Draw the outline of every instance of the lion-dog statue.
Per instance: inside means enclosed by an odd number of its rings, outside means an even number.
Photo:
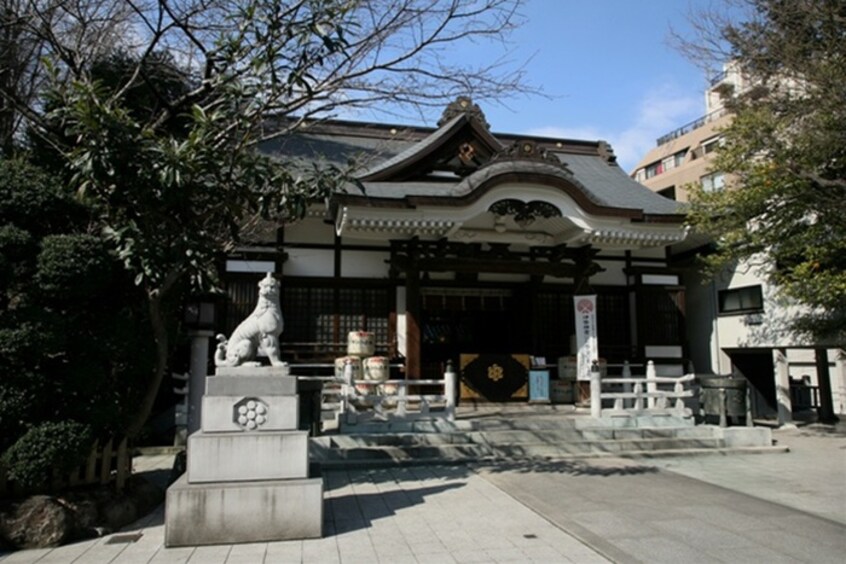
[[[250,316],[238,325],[228,340],[221,333],[216,337],[219,342],[215,355],[215,366],[226,366],[257,365],[254,360],[259,352],[265,354],[273,366],[285,366],[280,357],[279,336],[283,330],[284,323],[279,300],[279,282],[269,273],[258,284],[259,289],[257,306]]]

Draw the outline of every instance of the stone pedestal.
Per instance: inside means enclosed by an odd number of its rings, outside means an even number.
[[[286,367],[218,368],[217,375],[208,377],[202,403],[201,429],[188,438],[187,472],[167,490],[164,544],[168,547],[274,541],[322,537],[323,514],[322,478],[308,478],[308,432],[298,430],[297,379],[289,375]]]

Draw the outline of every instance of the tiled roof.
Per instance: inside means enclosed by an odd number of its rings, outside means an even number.
[[[591,155],[593,143],[578,142],[578,153],[566,151],[566,143],[557,143],[554,139],[535,139],[565,163],[570,172],[546,162],[511,160],[494,162],[465,178],[421,180],[365,182],[366,197],[401,200],[410,197],[464,197],[486,177],[509,170],[542,174],[565,179],[579,188],[590,201],[602,207],[641,211],[646,214],[672,215],[684,213],[679,203],[652,192],[632,179],[617,165],[601,154],[600,143],[596,141],[596,152]],[[420,128],[408,128],[349,123],[333,124],[329,121],[331,127],[316,127],[310,131],[288,135],[265,142],[261,149],[267,153],[283,155],[287,158],[322,159],[339,165],[346,164],[350,158],[359,158],[362,177],[386,170],[410,158],[441,140],[458,121],[466,118],[460,114],[436,130],[425,131]],[[359,189],[349,189],[348,194],[359,194]]]

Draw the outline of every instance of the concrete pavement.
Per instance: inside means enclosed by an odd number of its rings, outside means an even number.
[[[198,562],[202,563],[351,562],[607,562],[840,562],[846,552],[846,436],[821,425],[795,430],[776,430],[775,438],[792,449],[788,454],[745,455],[631,460],[532,461],[472,466],[437,466],[329,472],[325,473],[325,537],[315,540],[171,549],[163,549],[163,508],[117,534],[54,549],[21,551],[0,558],[1,563],[121,563]],[[135,468],[161,480],[169,467],[169,457],[137,459]]]

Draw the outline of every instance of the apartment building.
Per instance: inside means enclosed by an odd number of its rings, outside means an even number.
[[[698,372],[731,373],[744,375],[752,390],[753,410],[757,417],[775,419],[781,424],[789,424],[795,417],[812,417],[830,395],[834,413],[846,414],[846,352],[825,343],[814,342],[790,330],[790,322],[801,309],[782,297],[767,280],[768,269],[773,267],[764,260],[737,265],[708,280],[700,273],[695,257],[706,251],[710,241],[694,234],[686,242],[670,247],[670,263],[683,270],[686,301],[686,321],[689,355]],[[735,65],[729,64],[710,84],[705,93],[706,115],[659,137],[655,147],[642,158],[630,176],[654,192],[680,202],[688,202],[691,188],[697,185],[708,191],[726,189],[728,177],[721,171],[713,170],[713,154],[721,142],[721,130],[733,118],[723,105],[724,92],[743,92],[749,85]]]

